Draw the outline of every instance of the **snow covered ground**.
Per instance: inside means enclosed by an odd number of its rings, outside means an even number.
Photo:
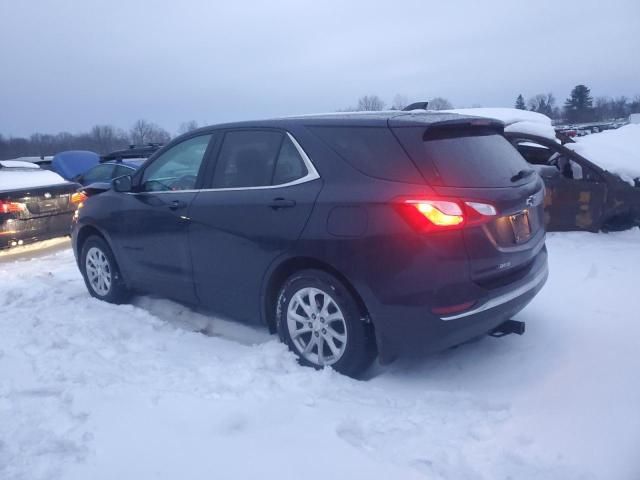
[[[40,257],[0,263],[0,476],[1,480],[78,479],[208,479],[212,478],[319,479],[605,479],[628,480],[640,478],[640,329],[638,274],[640,263],[640,229],[613,234],[570,233],[549,235],[551,278],[542,292],[517,318],[528,322],[524,337],[486,338],[420,361],[400,361],[386,367],[373,367],[368,381],[355,381],[328,370],[318,372],[298,366],[290,353],[265,331],[205,316],[172,302],[148,297],[136,298],[134,305],[114,306],[89,298],[69,249]]]

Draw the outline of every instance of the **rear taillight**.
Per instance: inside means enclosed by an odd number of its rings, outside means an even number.
[[[86,194],[83,192],[77,192],[72,194],[71,198],[71,202],[75,204],[79,204],[83,202],[88,198]]]
[[[12,202],[4,200],[0,200],[0,213],[20,213],[26,210],[26,204],[17,202]]]
[[[497,215],[495,207],[491,204],[447,198],[418,198],[404,198],[397,200],[396,204],[401,215],[415,228],[422,231],[435,231],[461,228],[467,225],[476,225],[484,223]]]

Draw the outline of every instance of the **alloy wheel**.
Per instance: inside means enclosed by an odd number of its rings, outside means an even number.
[[[88,280],[94,292],[101,296],[104,296],[108,294],[110,290],[112,281],[112,275],[111,266],[108,259],[103,251],[96,247],[91,247],[87,253],[85,261],[85,267]]]
[[[319,366],[331,365],[337,362],[343,355],[347,344],[347,331],[346,324],[343,314],[336,301],[328,293],[316,288],[306,287],[299,290],[292,296],[287,309],[287,326],[289,335],[299,354],[308,361]]]

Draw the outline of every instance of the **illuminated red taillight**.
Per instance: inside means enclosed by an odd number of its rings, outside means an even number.
[[[26,205],[23,203],[6,201],[4,200],[0,200],[0,213],[20,213],[26,210]]]
[[[77,192],[72,194],[71,198],[71,202],[75,204],[78,204],[83,202],[88,198],[86,194],[83,192]]]
[[[417,197],[415,198],[402,198],[397,201],[398,210],[411,225],[420,230],[427,231],[434,231],[460,228],[466,225],[475,225],[483,223],[489,220],[497,214],[496,210],[492,205],[485,203],[446,198],[427,198]]]

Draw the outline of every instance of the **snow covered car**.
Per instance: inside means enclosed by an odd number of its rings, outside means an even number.
[[[546,169],[541,171],[547,191],[545,198],[545,218],[548,231],[568,231],[573,230],[604,231],[627,229],[640,224],[640,183],[637,177],[626,181],[619,175],[610,172],[588,159],[588,149],[582,150],[582,139],[575,143],[562,144],[546,138],[513,131],[505,134],[512,142],[529,163],[536,165],[551,166],[553,170]]]
[[[549,118],[542,114],[514,109],[481,108],[455,110],[456,112],[498,119],[505,123],[505,135],[529,163],[540,166],[539,171],[545,183],[545,222],[548,231],[565,231],[582,230],[591,231],[628,229],[640,224],[640,125],[631,125],[572,140],[566,136],[557,136]]]
[[[71,220],[77,204],[84,196],[75,193],[79,185],[65,180],[55,172],[44,170],[31,162],[7,161],[0,161],[0,249],[36,241],[70,234]]]

